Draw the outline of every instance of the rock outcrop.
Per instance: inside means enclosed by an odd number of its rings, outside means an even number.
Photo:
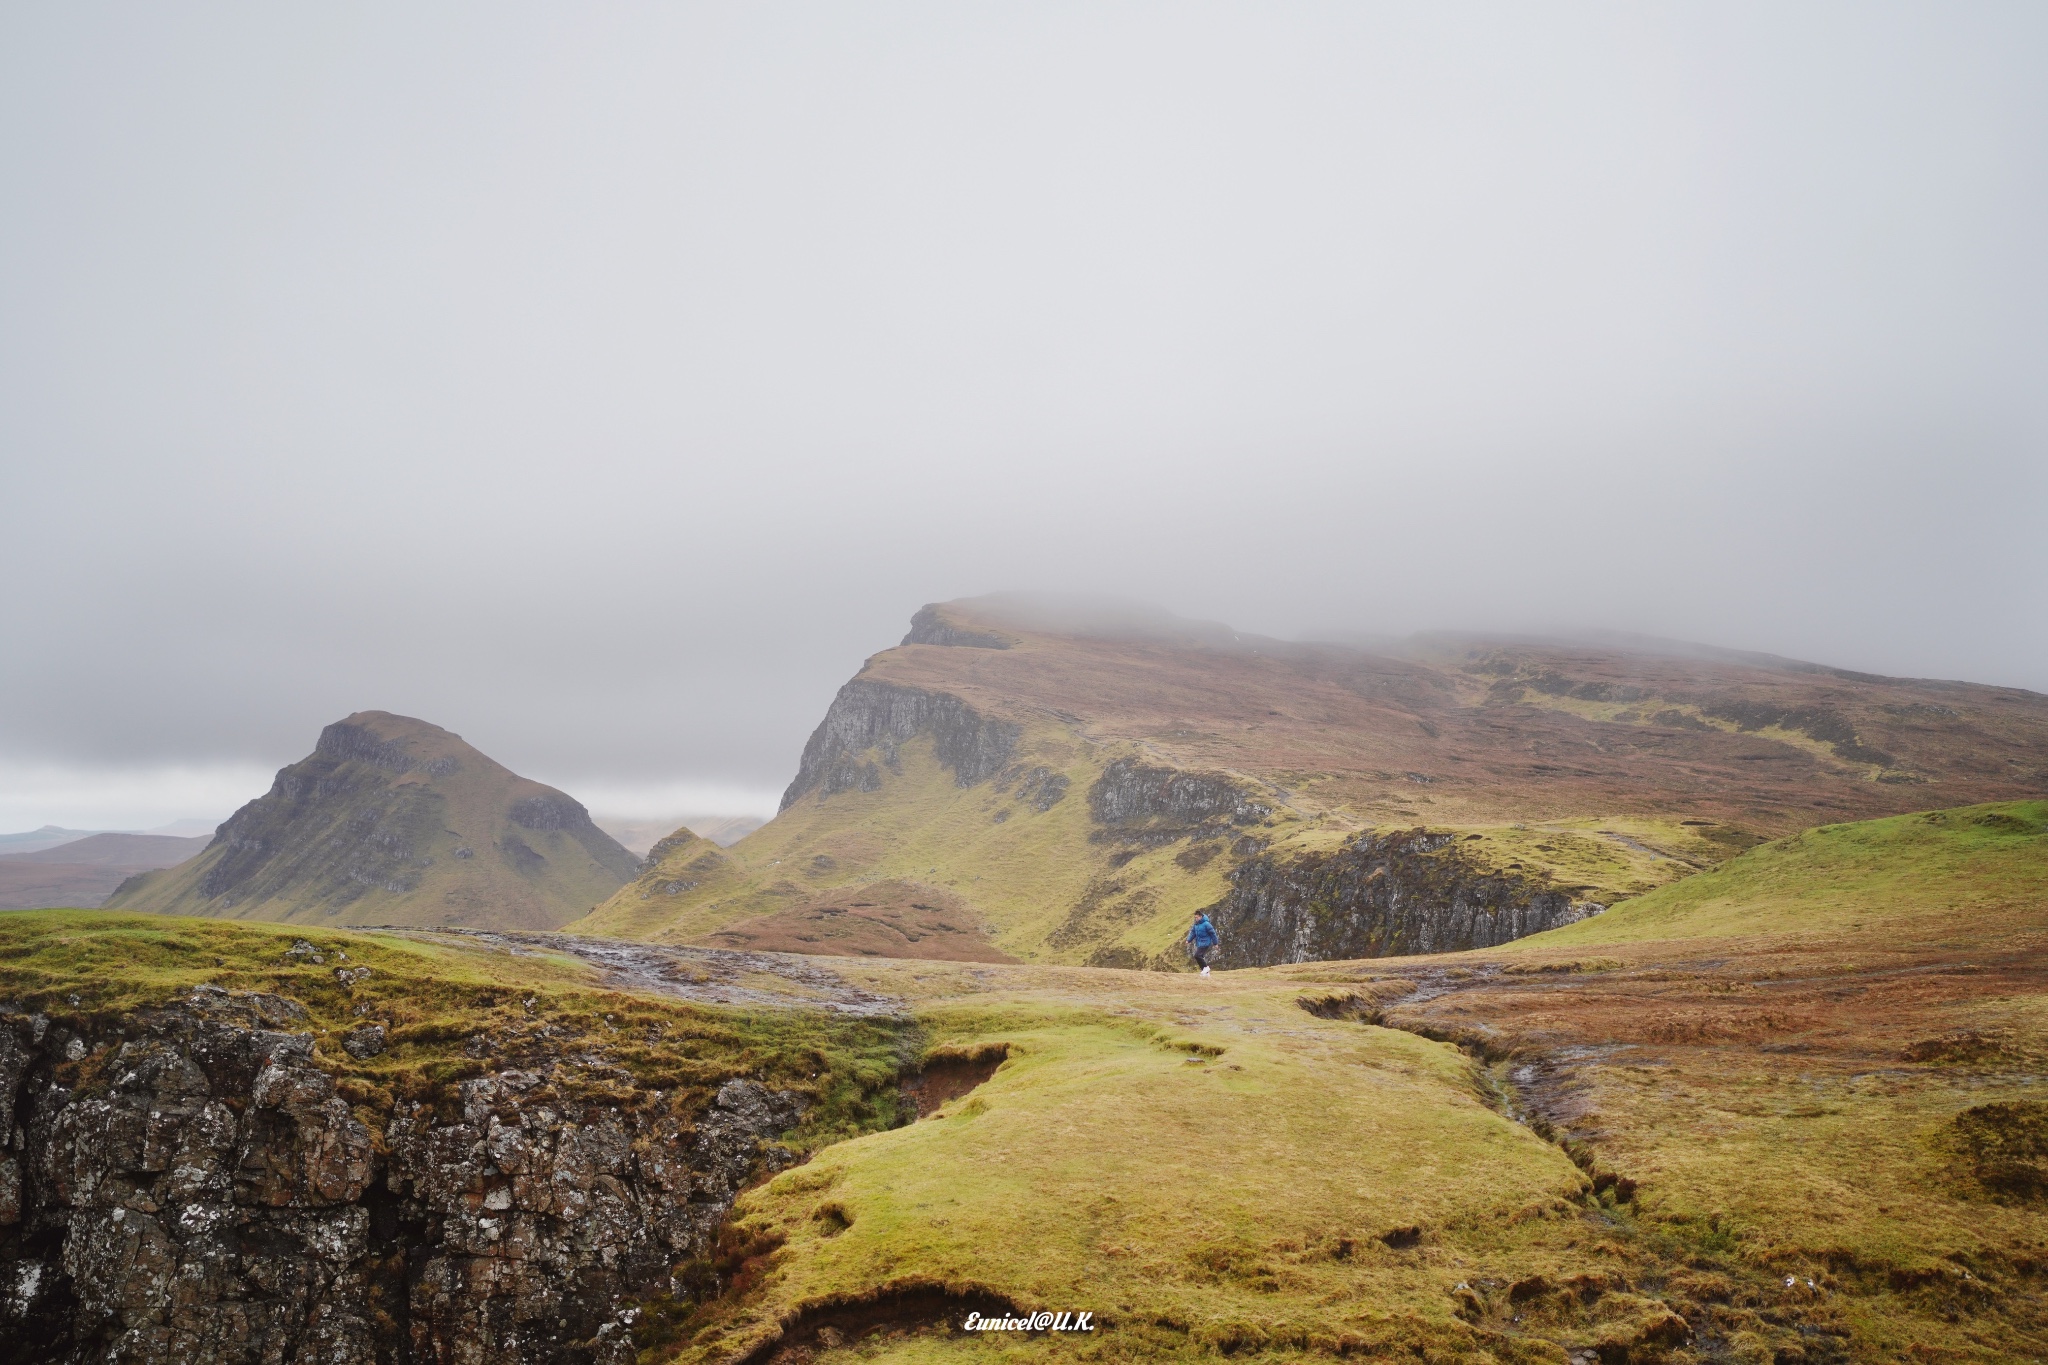
[[[1006,649],[1011,647],[1010,638],[991,630],[978,630],[958,625],[943,614],[938,604],[928,604],[913,615],[909,631],[900,643],[904,645],[923,644],[951,647]]]
[[[0,1013],[0,1132],[10,1135],[0,1166],[0,1357],[12,1365],[236,1365],[260,1362],[350,1365],[427,1361],[487,1365],[632,1361],[633,1299],[673,1292],[676,1266],[704,1260],[737,1191],[755,1175],[792,1159],[773,1139],[800,1121],[803,1098],[731,1078],[695,1113],[671,1094],[631,1110],[577,1102],[533,1071],[504,1070],[462,1083],[450,1113],[402,1102],[379,1134],[317,1064],[301,1008],[281,998],[203,988],[186,1001],[75,1031],[42,1017]]]
[[[131,878],[106,903],[109,908],[323,923],[461,924],[503,928],[553,928],[584,912],[635,874],[639,861],[595,825],[573,797],[511,772],[440,727],[387,713],[365,711],[324,728],[311,756],[279,771],[269,792],[237,810],[198,857],[176,867]]]
[[[894,765],[897,746],[916,736],[929,735],[938,760],[954,773],[959,787],[972,786],[996,774],[1009,760],[1022,730],[1016,724],[982,714],[958,696],[859,678],[844,685],[805,746],[797,774],[780,801],[781,810],[814,791],[826,797],[846,791],[879,789],[882,769]]]
[[[1135,842],[1166,842],[1218,833],[1233,826],[1255,824],[1273,813],[1271,807],[1257,800],[1247,786],[1225,774],[1149,765],[1130,757],[1109,763],[1089,791],[1090,813],[1099,828],[1092,837],[1100,841]]]
[[[1579,901],[1541,881],[1488,868],[1463,855],[1453,834],[1415,829],[1380,835],[1363,833],[1333,852],[1284,859],[1254,855],[1231,872],[1231,892],[1209,912],[1223,936],[1220,964],[1235,967],[1459,951],[1493,946],[1601,913],[1603,905]]]

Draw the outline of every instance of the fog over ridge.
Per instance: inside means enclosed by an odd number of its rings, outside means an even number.
[[[1006,589],[1109,593],[1282,639],[1435,630],[1642,633],[1874,672],[2048,689],[2040,584],[2048,559],[2048,300],[2038,242],[2048,235],[2048,15],[2022,5],[1254,7],[618,6],[604,11],[367,5],[327,14],[244,6],[15,8],[0,24],[0,492],[0,827],[143,825],[227,811],[217,796],[304,755],[323,724],[372,706],[427,719],[603,813],[770,807],[834,691],[924,603]]]

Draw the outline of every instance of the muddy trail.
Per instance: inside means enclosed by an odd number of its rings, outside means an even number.
[[[816,958],[793,954],[684,947],[556,933],[454,928],[431,930],[392,927],[377,931],[429,941],[452,938],[489,945],[517,955],[566,955],[592,965],[603,974],[606,984],[618,989],[664,995],[700,1003],[751,1008],[811,1009],[864,1018],[902,1017],[909,1012],[904,1001],[855,987]]]

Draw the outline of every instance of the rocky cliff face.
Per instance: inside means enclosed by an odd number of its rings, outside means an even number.
[[[636,1108],[579,1102],[544,1071],[504,1069],[463,1082],[446,1111],[402,1102],[378,1132],[317,1064],[302,1009],[284,998],[203,988],[182,1002],[97,1024],[58,1024],[41,1015],[0,1014],[0,1361],[18,1365],[53,1363],[378,1365],[401,1362],[525,1365],[632,1361],[633,1300],[676,1293],[678,1267],[703,1266],[734,1195],[752,1176],[791,1160],[774,1139],[800,1120],[803,1098],[739,1078],[725,1081],[706,1108],[657,1092]],[[348,1047],[374,1049],[383,1040],[366,1032]]]
[[[1099,828],[1094,836],[1100,841],[1137,842],[1166,842],[1220,832],[1230,827],[1258,823],[1273,812],[1243,784],[1224,774],[1147,765],[1131,757],[1110,763],[1089,791],[1090,812]]]
[[[827,797],[844,791],[879,789],[883,767],[894,766],[896,746],[922,733],[932,736],[936,758],[954,773],[959,786],[969,787],[996,774],[1009,760],[1021,732],[1015,724],[984,715],[954,695],[857,678],[841,688],[826,715],[805,746],[798,773],[780,801],[784,810],[812,791]]]
[[[951,647],[1006,649],[1011,647],[1011,642],[1006,636],[991,630],[979,630],[957,624],[944,615],[937,604],[928,604],[913,615],[909,631],[900,643],[904,645],[923,644]]]
[[[1361,834],[1334,852],[1283,859],[1255,855],[1232,871],[1230,894],[1209,912],[1222,934],[1221,964],[1235,967],[1457,951],[1492,946],[1583,919],[1604,909],[1537,881],[1483,867],[1460,852],[1456,835],[1416,829],[1380,835]]]

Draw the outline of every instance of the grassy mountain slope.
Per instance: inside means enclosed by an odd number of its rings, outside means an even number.
[[[606,898],[637,869],[638,861],[592,823],[580,804],[551,787],[517,776],[439,726],[382,712],[361,712],[325,729],[313,755],[280,771],[271,790],[232,815],[200,855],[176,867],[134,878],[107,900],[107,908],[325,924],[461,924],[494,927],[548,928],[566,921]]]
[[[1876,678],[1779,660],[1668,648],[1568,647],[1542,641],[1413,641],[1395,653],[1267,641],[1165,616],[1057,620],[1016,599],[980,599],[924,609],[904,644],[870,658],[814,734],[779,817],[714,859],[676,844],[578,928],[686,942],[762,941],[832,952],[827,899],[847,900],[878,884],[922,883],[957,899],[956,910],[1001,953],[1031,961],[1176,966],[1175,944],[1194,909],[1216,905],[1248,863],[1302,873],[1303,882],[1368,831],[1424,830],[1456,837],[1458,877],[1488,878],[1495,901],[1613,904],[1715,864],[1751,845],[1824,821],[2034,794],[2048,781],[2048,698],[2013,690]]]
[[[844,889],[897,881],[928,885],[935,896],[952,897],[962,918],[1003,954],[1029,959],[1082,960],[1108,946],[1148,957],[1167,951],[1193,910],[1214,900],[1225,887],[1219,870],[1188,869],[1185,846],[1150,849],[1089,842],[1097,827],[1083,793],[1102,775],[1103,759],[1051,725],[1026,730],[1009,765],[1022,772],[963,790],[923,736],[901,743],[884,786],[803,800],[714,861],[700,841],[658,853],[653,866],[575,929],[681,942],[717,942],[713,934],[746,929],[759,918],[796,914]],[[1067,779],[1066,795],[1040,809],[1047,776]],[[1028,793],[1020,790],[1026,776],[1043,771]]]
[[[2048,800],[1984,805],[1820,827],[1755,848],[1721,865],[1618,906],[1603,916],[1523,940],[1518,947],[1545,952],[1559,946],[1774,934],[1824,935],[1834,943],[1962,930],[1982,936],[2002,925],[2033,923],[2048,904]]]

